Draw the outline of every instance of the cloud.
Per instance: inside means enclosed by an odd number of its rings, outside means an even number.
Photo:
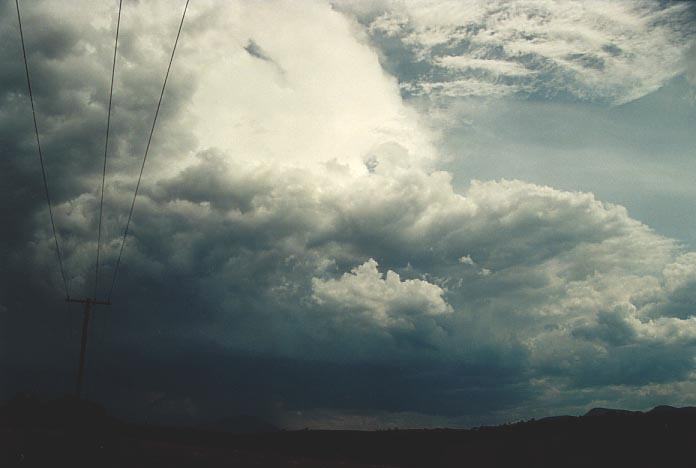
[[[258,44],[251,39],[244,48],[249,54],[259,59],[268,61],[272,61]]]
[[[423,163],[434,151],[431,142],[421,128],[418,115],[400,101],[396,79],[384,73],[376,56],[369,47],[355,40],[353,26],[349,18],[327,9],[327,4],[315,1],[303,6],[282,2],[272,5],[237,5],[237,15],[216,12],[217,4],[211,3],[199,8],[199,16],[206,26],[200,34],[202,40],[220,41],[220,46],[202,54],[190,38],[180,57],[182,66],[198,76],[196,93],[188,110],[194,132],[202,146],[224,150],[233,157],[294,166],[308,171],[334,160],[335,176],[344,168],[358,173],[366,170],[365,161],[373,150],[385,142],[396,141],[409,150],[413,163]],[[272,57],[274,64],[248,54],[249,36],[263,49],[264,56]],[[266,24],[278,25],[270,30]],[[277,66],[284,71],[278,75]]]
[[[685,55],[686,67],[686,74],[687,78],[692,85],[696,85],[696,42],[688,50]]]
[[[459,258],[459,262],[466,265],[475,265],[475,263],[468,254]]]
[[[385,72],[359,25],[325,3],[196,3],[186,24],[134,218],[116,294],[108,356],[126,356],[110,368],[145,376],[143,394],[157,390],[160,368],[176,407],[204,412],[211,391],[216,402],[247,398],[259,407],[283,398],[289,410],[335,408],[504,419],[518,412],[580,406],[605,397],[621,401],[614,389],[622,386],[640,402],[642,389],[689,388],[694,356],[694,254],[631,217],[623,206],[603,202],[590,193],[566,191],[518,180],[473,181],[466,189],[454,189],[451,174],[438,168],[433,136],[401,97],[398,81]],[[26,34],[35,42],[29,59],[38,84],[39,121],[50,160],[49,175],[70,279],[75,292],[91,290],[101,137],[109,63],[105,26],[87,14],[68,16],[51,2],[28,6]],[[42,359],[53,362],[65,340],[53,305],[60,292],[52,248],[31,141],[31,123],[16,55],[9,46],[0,50],[9,65],[0,77],[3,152],[3,213],[12,226],[0,244],[4,259],[0,304],[22,311],[28,296],[36,297],[38,314],[3,314],[2,330],[18,330],[3,345],[22,350],[29,332],[38,345],[36,355],[1,356],[3,368],[45,369]],[[113,151],[109,161],[105,205],[105,281],[116,257],[141,152],[176,23],[176,11],[165,3],[127,4],[115,99]],[[543,63],[553,59],[578,72],[571,92],[581,98],[596,71],[580,58],[559,59],[580,50],[628,35],[622,51],[642,51],[630,39],[644,33],[655,43],[669,75],[672,56],[661,48],[673,39],[655,17],[671,19],[678,5],[662,12],[648,7],[640,19],[621,2],[614,20],[593,16],[594,6],[578,8],[578,40],[541,39],[537,43],[521,34],[546,17],[553,21],[561,12],[551,3],[530,19],[505,3],[497,13],[483,6],[471,16],[501,23],[507,11],[513,23],[506,31]],[[506,76],[530,64],[503,56],[496,58],[434,53],[453,33],[434,9],[415,10],[408,34],[391,13],[378,16],[384,36],[397,37],[426,58],[451,56],[452,72],[483,73],[462,78],[481,84],[493,72]],[[616,101],[631,98],[633,91],[617,85],[621,75],[641,93],[665,78],[616,72],[635,60],[610,48],[602,53],[610,82],[599,98]],[[233,398],[218,389],[202,389],[191,375],[212,378],[222,374]],[[11,15],[2,15],[1,43],[18,45]],[[248,50],[250,36],[285,73]],[[46,20],[49,39],[32,36]],[[591,16],[600,30],[587,26]]]
[[[499,75],[504,74],[508,74],[513,75],[518,74],[523,75],[529,73],[529,70],[513,62],[494,60],[479,59],[463,56],[443,56],[436,59],[436,65],[446,68],[457,69],[477,69],[486,70]]]
[[[660,4],[656,2],[551,2],[540,0],[519,2],[380,2],[366,8],[353,2],[337,2],[338,7],[356,16],[366,27],[386,66],[400,77],[403,92],[408,96],[429,95],[433,97],[522,95],[542,98],[563,97],[577,100],[607,102],[619,104],[634,100],[657,89],[670,79],[683,71],[680,54],[683,44],[693,37],[687,25],[693,13],[687,3]]]
[[[261,302],[278,312],[256,317],[284,331],[286,341],[255,339],[255,350],[273,349],[284,355],[302,356],[296,340],[308,340],[303,350],[323,349],[324,355],[344,359],[366,359],[379,349],[379,360],[411,358],[417,351],[390,331],[386,336],[378,330],[408,328],[411,343],[429,344],[428,359],[471,358],[458,344],[465,340],[470,348],[516,345],[530,353],[526,367],[541,369],[576,352],[586,353],[576,366],[587,364],[614,347],[629,344],[644,348],[677,343],[690,348],[693,309],[686,307],[692,254],[682,254],[677,244],[629,217],[624,208],[599,202],[590,194],[564,192],[518,181],[477,182],[461,195],[448,186],[446,174],[415,169],[377,170],[352,179],[352,185],[341,186],[287,170],[249,171],[244,163],[231,163],[203,154],[198,166],[183,172],[151,195],[156,204],[141,229],[144,236],[166,229],[170,219],[178,219],[176,234],[158,247],[172,253],[165,270],[198,273],[201,286],[221,292],[222,303]],[[245,331],[218,328],[211,336],[222,343],[235,342]],[[311,338],[288,326],[287,321],[301,321],[317,333]],[[213,171],[229,184],[211,183]],[[385,277],[372,258],[387,266]],[[476,258],[477,269],[463,259]],[[291,307],[301,303],[304,311]],[[195,183],[197,190],[185,189]]]
[[[388,270],[385,278],[378,270],[378,264],[373,258],[345,274],[338,279],[325,280],[313,278],[312,283],[314,300],[328,309],[338,313],[355,311],[367,315],[379,326],[403,326],[408,323],[410,316],[426,315],[433,316],[452,312],[452,307],[443,300],[444,291],[441,287],[419,279],[401,281],[400,276],[393,271]]]

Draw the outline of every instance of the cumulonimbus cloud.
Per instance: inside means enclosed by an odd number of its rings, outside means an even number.
[[[639,397],[642,386],[689,386],[696,349],[695,255],[630,217],[623,207],[602,202],[589,193],[570,192],[517,180],[473,181],[467,190],[454,190],[450,174],[434,169],[434,145],[415,114],[400,98],[398,83],[380,67],[377,54],[350,18],[323,3],[256,5],[239,2],[220,13],[219,4],[196,3],[186,30],[136,211],[120,283],[139,321],[130,331],[148,338],[166,325],[173,337],[248,353],[333,362],[425,362],[434,371],[455,362],[484,367],[493,375],[485,388],[494,389],[501,382],[536,389],[528,403],[563,405],[553,390],[582,391],[585,403],[612,386],[623,386]],[[523,47],[550,70],[551,82],[575,69],[573,85],[560,83],[581,99],[593,86],[597,70],[572,53],[600,53],[609,77],[606,88],[597,88],[599,97],[616,103],[650,90],[676,71],[671,55],[661,53],[675,38],[658,18],[669,19],[679,7],[632,17],[624,2],[611,7],[625,15],[589,28],[594,6],[578,7],[578,40],[524,39],[531,25],[560,16],[552,3],[525,23],[522,12],[500,3],[498,11],[482,5],[471,30],[463,28],[459,38],[491,36],[500,28],[502,39],[517,48],[511,56],[448,59],[440,64],[454,70],[480,68],[480,60],[495,60],[484,71],[520,77],[546,72],[523,61]],[[94,64],[95,86],[77,71],[107,45],[98,27],[88,28],[80,42],[75,22],[57,23],[50,33],[69,44],[56,56],[43,49],[28,57],[45,89],[37,95],[47,154],[66,165],[55,165],[57,218],[73,286],[87,289],[91,278],[99,164],[90,155],[99,154],[102,140],[83,137],[105,102],[84,98],[91,93],[104,97],[109,61]],[[150,116],[146,101],[160,81],[150,57],[169,43],[163,37],[150,44],[137,33],[147,20],[132,20],[115,97],[114,146],[106,192],[105,271],[113,264],[139,158],[138,133]],[[7,214],[19,227],[3,248],[8,262],[5,284],[16,284],[19,276],[37,277],[53,268],[54,256],[42,200],[25,197],[27,182],[37,175],[29,168],[31,126],[19,131],[2,133],[12,151],[4,162],[12,171],[3,187],[4,199],[22,202]],[[436,17],[428,27],[426,11],[409,10],[410,26],[385,30],[390,11],[375,19],[371,30],[391,34],[431,60],[438,44],[449,43],[455,32]],[[22,81],[20,68],[0,77],[3,96],[2,122],[21,112]],[[0,301],[12,310],[18,288],[4,287]],[[276,65],[245,52],[251,38]],[[642,55],[641,33],[659,45],[655,51]],[[10,20],[4,19],[1,38],[12,37]],[[47,17],[42,3],[31,10],[38,19]],[[461,389],[456,375],[442,391]],[[638,51],[650,67],[634,67]],[[160,3],[127,6],[168,10]]]

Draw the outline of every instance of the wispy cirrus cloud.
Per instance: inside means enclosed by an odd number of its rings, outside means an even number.
[[[367,27],[372,41],[381,52],[384,64],[402,78],[401,87],[405,95],[460,96],[522,95],[543,98],[565,98],[621,104],[638,98],[657,89],[669,79],[684,71],[680,45],[693,40],[694,34],[689,25],[694,13],[687,2],[661,3],[649,1],[590,2],[533,0],[514,2],[497,1],[489,2],[379,2],[370,8],[351,2],[337,2],[338,6],[356,15]]]

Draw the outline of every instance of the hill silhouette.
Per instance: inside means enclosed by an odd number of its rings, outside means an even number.
[[[496,426],[462,430],[449,429],[366,431],[279,431],[271,425],[247,416],[225,418],[213,424],[197,428],[177,428],[126,423],[110,416],[99,405],[71,398],[43,401],[22,394],[0,407],[0,467],[88,466],[93,467],[200,467],[284,467],[295,466],[318,467],[584,467],[696,467],[696,407],[659,406],[646,412],[601,408],[592,409],[582,416],[560,416]]]

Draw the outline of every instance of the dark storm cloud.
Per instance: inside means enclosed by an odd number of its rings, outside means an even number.
[[[215,148],[192,129],[191,116],[203,92],[197,59],[206,33],[226,38],[227,25],[187,30],[173,70],[111,308],[96,311],[90,367],[95,393],[132,416],[191,420],[252,410],[275,418],[292,411],[414,412],[451,418],[475,416],[479,422],[544,407],[557,387],[566,386],[568,401],[553,400],[556,408],[586,404],[612,385],[674,384],[688,379],[696,332],[689,291],[696,271],[696,259],[629,216],[624,208],[599,202],[594,196],[515,181],[475,182],[466,191],[454,192],[449,174],[422,168],[402,136],[378,120],[379,145],[362,149],[355,159],[371,161],[369,171],[352,173],[335,158],[335,135],[348,134],[344,141],[374,137],[371,130],[355,136],[345,129],[369,120],[374,112],[340,93],[327,99],[314,85],[303,88],[291,80],[342,79],[306,48],[286,50],[269,40],[229,45],[237,72],[275,83],[258,60],[289,64],[285,86],[251,88],[230,109],[245,109],[233,125],[219,129],[240,145],[232,150]],[[78,313],[56,305],[61,296],[34,147],[11,3],[4,2],[0,24],[0,55],[6,65],[0,73],[0,137],[2,141],[2,216],[10,222],[2,234],[1,307],[3,396],[23,386],[59,392],[73,369]],[[110,62],[111,30],[80,17],[58,21],[45,3],[25,6],[30,65],[39,89],[37,106],[66,265],[76,295],[91,290],[98,188]],[[106,196],[104,283],[108,283],[176,23],[168,15],[151,35],[127,8],[117,71]],[[328,131],[327,155],[309,154],[294,166],[284,164],[306,148],[294,142],[319,140]],[[350,29],[339,14],[318,3],[315,13]],[[365,89],[369,82],[361,75],[343,86]],[[275,91],[267,115],[252,113]],[[388,98],[405,114],[394,85]],[[193,11],[191,25],[211,16]],[[377,63],[368,47],[360,46],[372,65]],[[301,20],[310,14],[284,5]],[[346,115],[327,131],[333,114]],[[385,79],[377,65],[369,79]],[[158,8],[155,4],[125,5],[129,8]],[[279,127],[263,134],[267,120]],[[216,125],[217,113],[200,125]],[[290,60],[298,56],[309,74]]]
[[[272,420],[288,412],[305,411],[317,408],[330,408],[335,411],[391,412],[414,411],[425,414],[449,416],[459,414],[482,418],[491,411],[511,407],[529,397],[530,389],[520,382],[514,369],[465,364],[442,366],[434,368],[411,363],[407,366],[361,363],[330,363],[319,361],[230,354],[222,350],[203,352],[198,348],[184,348],[162,360],[142,355],[129,355],[122,363],[104,360],[103,367],[91,369],[96,377],[91,385],[92,393],[121,406],[120,410],[140,418],[151,413],[146,410],[151,395],[160,395],[168,400],[191,402],[197,413],[193,419],[214,419],[224,412],[228,414],[255,413]],[[163,415],[170,418],[182,417],[173,411]]]
[[[96,200],[103,149],[110,66],[109,51],[113,46],[111,28],[102,30],[86,22],[84,17],[60,18],[37,3],[23,3],[22,7],[24,31],[50,190],[57,216],[57,225],[65,256],[67,273],[73,280],[73,294],[84,294],[93,280],[84,278],[92,268],[97,206]],[[53,247],[41,247],[50,231],[32,125],[14,3],[6,1],[0,4],[0,59],[3,64],[0,82],[1,197],[0,214],[5,220],[0,247],[2,260],[0,302],[8,310],[3,316],[3,332],[33,329],[32,333],[9,333],[3,340],[3,361],[33,356],[39,360],[46,357],[52,347],[62,348],[63,335],[51,334],[51,328],[60,328],[65,308],[55,306],[61,297]],[[149,92],[161,85],[164,60],[143,57],[142,63],[119,63],[111,131],[110,168],[135,168],[144,147],[147,125],[153,115],[156,94]],[[110,237],[123,229],[127,195],[133,184],[133,179],[124,189],[123,200],[106,200],[107,226]],[[167,111],[160,131],[167,135],[166,114],[179,107],[182,83],[174,78],[168,96]],[[73,202],[79,195],[88,201],[73,209]],[[153,71],[143,73],[131,67]],[[130,36],[127,27],[123,36]],[[109,8],[108,15],[116,14]]]
[[[57,207],[59,232],[67,238],[93,232],[96,220],[96,198],[102,161],[109,73],[109,48],[113,46],[109,29],[102,30],[85,23],[83,17],[61,22],[38,5],[25,5],[25,24],[29,65],[35,93],[39,129],[46,161],[52,200]],[[24,75],[14,6],[9,2],[3,2],[3,20],[1,25],[3,70],[7,72],[2,76],[2,121],[9,124],[1,126],[7,154],[2,160],[6,167],[3,200],[20,200],[20,204],[3,203],[3,210],[13,210],[6,215],[20,224],[35,223],[34,229],[46,226],[41,188]],[[147,128],[153,116],[157,89],[161,84],[165,63],[162,57],[143,57],[141,64],[128,61],[118,63],[110,143],[109,166],[129,175],[135,171],[144,148]],[[166,118],[186,99],[187,84],[173,78],[168,92],[160,134],[165,141],[173,136],[167,132]],[[89,198],[83,217],[66,218],[60,204],[81,196]],[[126,199],[119,200],[106,200],[106,216],[121,215],[113,231],[120,231]],[[186,134],[175,138],[179,146],[186,145]],[[24,239],[33,237],[24,232],[19,235]],[[131,34],[127,27],[123,33],[126,38]],[[66,250],[71,248],[70,241],[66,240]],[[126,183],[130,186],[135,182],[132,178]]]

